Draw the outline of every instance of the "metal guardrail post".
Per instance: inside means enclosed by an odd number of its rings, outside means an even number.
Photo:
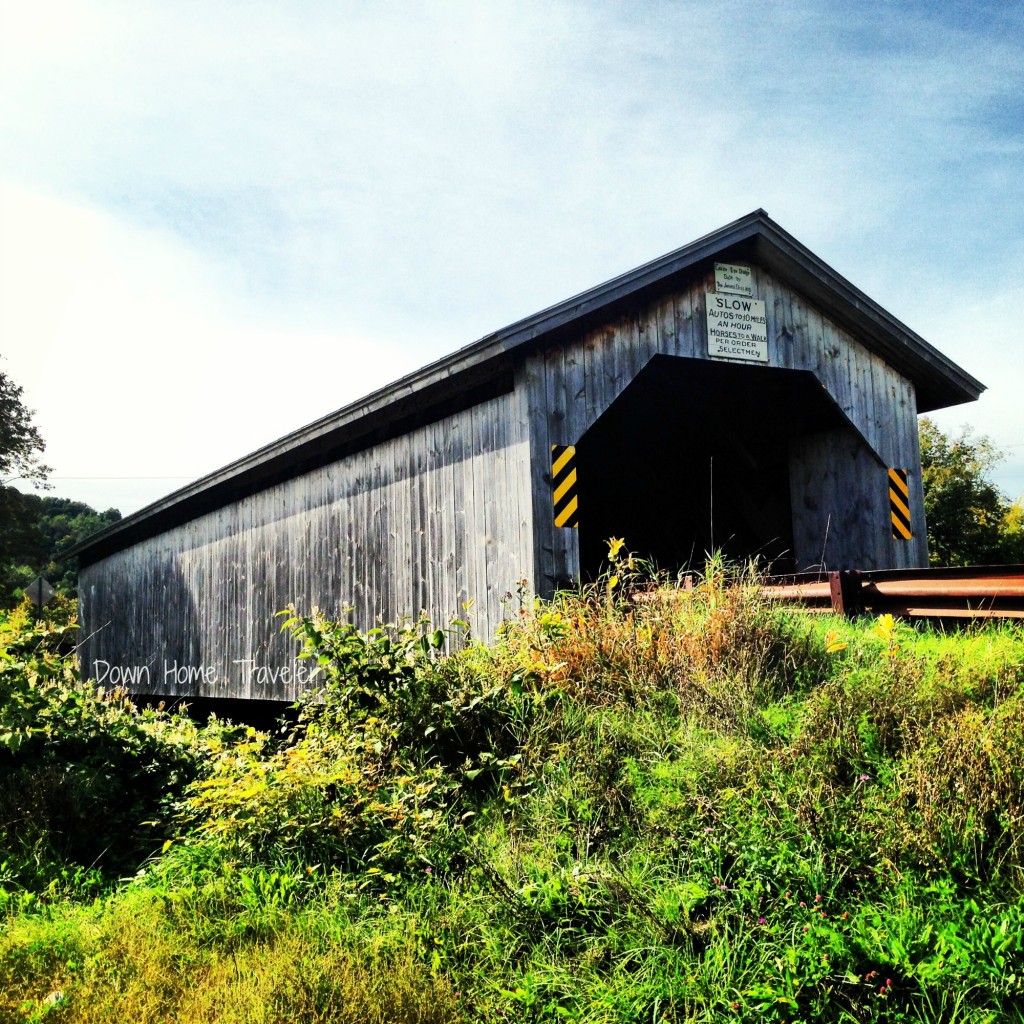
[[[861,582],[860,573],[855,570],[844,570],[827,572],[831,603],[833,613],[851,618],[863,612],[863,603],[861,597]]]

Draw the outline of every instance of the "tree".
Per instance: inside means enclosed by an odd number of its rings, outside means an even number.
[[[40,461],[45,444],[32,421],[33,411],[26,408],[22,401],[23,389],[17,385],[4,373],[0,371],[0,479],[0,484],[7,484],[19,478],[40,484],[45,482],[50,469]]]
[[[1020,502],[1011,502],[987,477],[1004,456],[991,439],[985,436],[977,437],[965,426],[956,437],[947,435],[925,416],[919,423],[922,475],[930,557],[932,564],[951,566],[1013,563],[1024,560],[1024,532]]]
[[[92,534],[122,519],[120,511],[112,508],[100,513],[85,503],[69,499],[49,496],[32,496],[39,502],[36,523],[44,554],[45,563],[41,571],[58,592],[71,597],[76,596],[78,581],[77,559],[57,560],[62,553]]]
[[[32,411],[26,408],[22,400],[23,389],[12,381],[5,373],[0,372],[0,604],[9,604],[21,588],[32,581],[35,566],[43,559],[43,546],[32,507],[33,500],[38,501],[35,495],[24,494],[7,484],[18,478],[40,483],[44,482],[50,469],[40,461],[45,444],[32,421]]]
[[[12,487],[0,486],[0,608],[13,606],[20,600],[21,593],[35,577],[46,560],[43,540],[38,525],[37,506],[41,499],[36,495],[23,493]]]
[[[40,461],[45,444],[32,420],[33,413],[22,402],[23,389],[0,371],[0,607],[16,603],[27,585],[40,573],[44,574],[59,592],[74,596],[77,588],[77,569],[73,562],[56,561],[62,552],[91,533],[120,519],[120,513],[114,508],[100,514],[82,502],[22,492],[8,485],[18,478],[43,486],[50,469]]]
[[[93,533],[120,520],[122,515],[116,508],[98,512],[85,503],[64,498],[22,493],[11,487],[0,487],[0,607],[10,607],[20,602],[24,590],[35,577],[41,574],[52,584],[57,592],[73,598],[77,594],[78,574],[76,560],[59,558],[64,552]]]

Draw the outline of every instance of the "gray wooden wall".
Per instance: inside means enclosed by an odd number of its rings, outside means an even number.
[[[498,397],[207,514],[86,567],[81,575],[82,618],[89,632],[80,649],[84,673],[106,684],[122,681],[102,664],[138,672],[133,691],[174,695],[293,699],[303,686],[266,670],[291,666],[295,642],[280,634],[275,613],[293,602],[301,612],[317,607],[335,617],[352,605],[354,620],[363,627],[425,611],[441,626],[473,600],[469,615],[474,631],[491,636],[506,613],[503,598],[532,568],[529,444],[522,391]]]
[[[790,475],[795,553],[799,567],[820,565],[823,554],[829,568],[914,567],[928,565],[919,464],[916,399],[913,384],[765,270],[753,266],[754,297],[766,302],[769,366],[813,371],[859,434],[849,430],[804,438],[792,447]],[[713,272],[631,314],[527,357],[520,379],[529,396],[536,539],[535,577],[542,592],[580,572],[578,531],[554,527],[551,511],[549,452],[552,444],[575,444],[620,395],[654,354],[708,359],[704,293],[715,290]],[[914,532],[913,541],[893,541],[889,525],[887,467],[909,468]]]
[[[578,532],[553,526],[550,480],[550,445],[576,443],[656,354],[707,360],[705,292],[715,290],[711,273],[628,315],[524,356],[516,371],[514,390],[231,504],[88,565],[81,574],[83,672],[104,684],[126,683],[134,693],[292,699],[305,687],[294,676],[294,641],[280,634],[275,613],[289,605],[339,616],[351,605],[355,622],[364,627],[425,611],[441,625],[471,601],[474,632],[490,637],[508,612],[502,600],[520,578],[542,595],[580,571]],[[799,564],[842,568],[910,567],[927,564],[914,387],[886,363],[761,268],[754,267],[754,296],[766,302],[769,366],[813,371],[853,426],[794,439],[789,455],[794,548]],[[893,541],[889,529],[886,468],[909,468],[915,536],[912,542]]]

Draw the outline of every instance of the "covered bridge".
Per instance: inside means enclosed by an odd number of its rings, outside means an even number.
[[[917,430],[917,414],[977,399],[983,386],[826,265],[760,210],[655,261],[500,330],[195,482],[95,535],[79,547],[83,674],[144,694],[290,699],[303,687],[293,668],[294,643],[279,633],[275,613],[290,604],[340,617],[348,607],[360,626],[422,612],[442,624],[471,600],[475,633],[493,635],[519,580],[539,595],[598,571],[608,537],[623,537],[628,548],[670,569],[699,563],[715,547],[735,556],[762,554],[781,570],[911,567],[927,565]]]

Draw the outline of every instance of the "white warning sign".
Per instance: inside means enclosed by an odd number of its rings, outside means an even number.
[[[716,292],[728,292],[753,297],[753,286],[752,271],[750,267],[739,265],[715,263],[715,286]]]
[[[767,327],[764,301],[735,295],[707,292],[706,297],[706,311],[709,355],[713,357],[736,359],[768,363]]]

